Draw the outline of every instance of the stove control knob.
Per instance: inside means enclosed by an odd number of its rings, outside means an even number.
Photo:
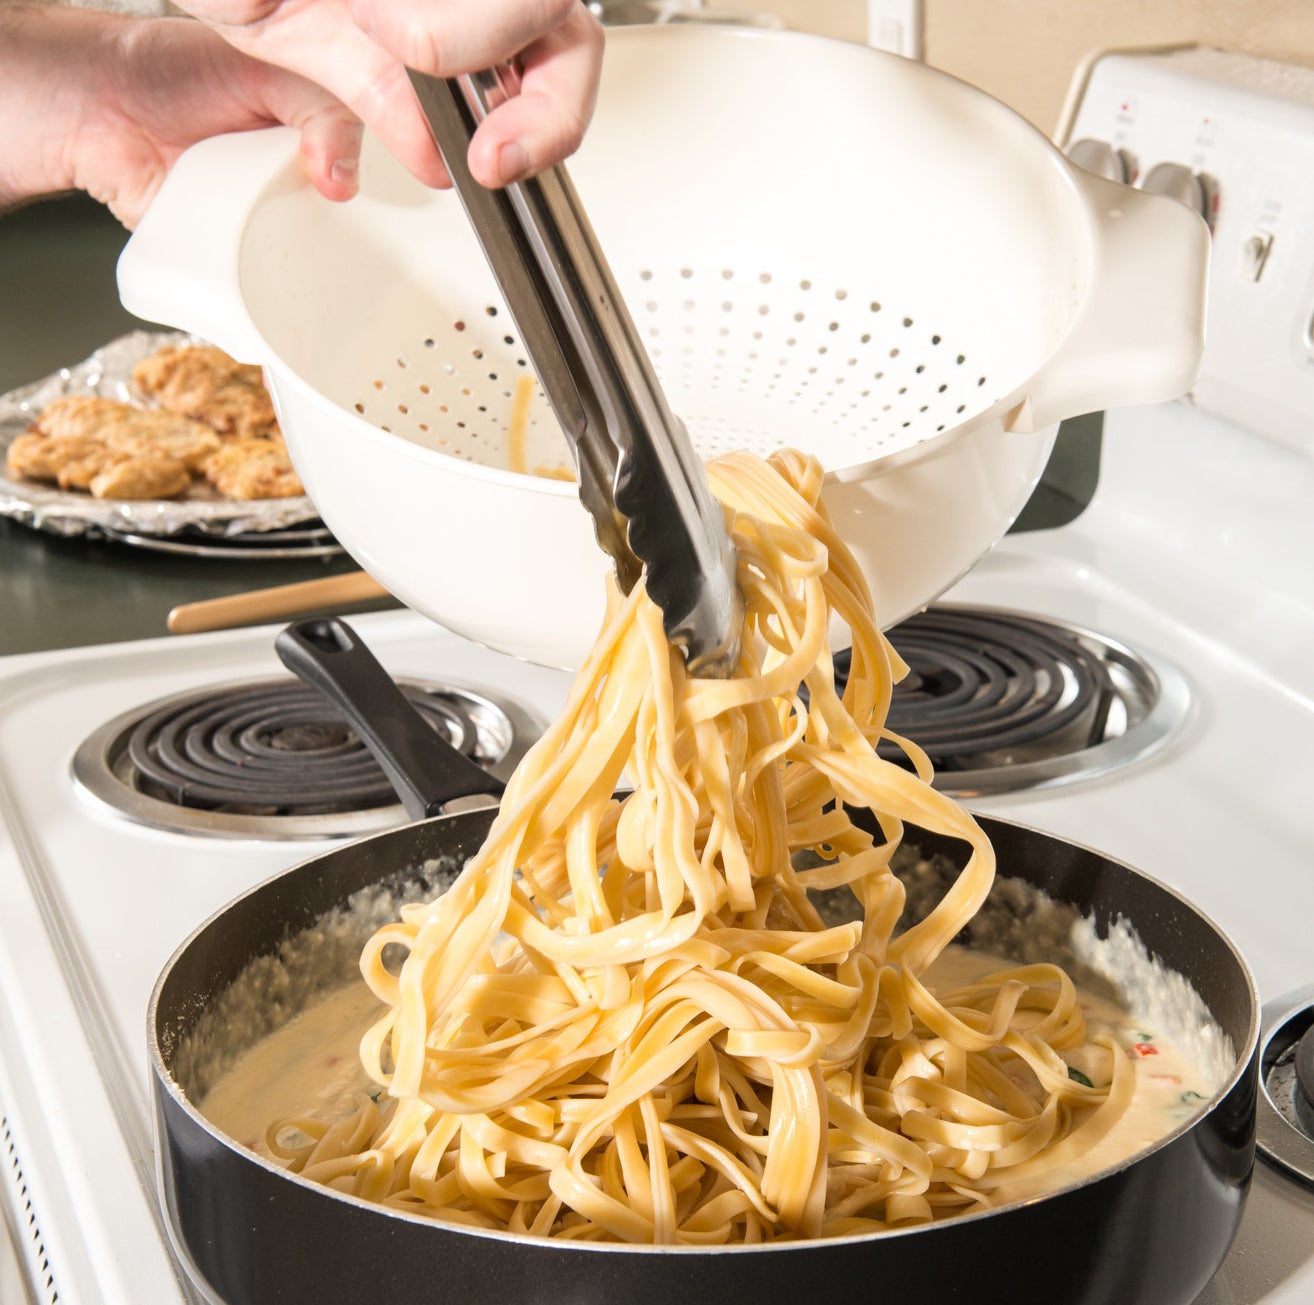
[[[1243,275],[1253,281],[1259,281],[1263,273],[1273,246],[1273,234],[1262,231],[1257,231],[1246,239],[1242,246],[1241,255],[1241,270]]]
[[[1184,165],[1176,162],[1160,162],[1149,170],[1141,184],[1141,189],[1175,198],[1204,217],[1208,217],[1204,185],[1200,176]]]
[[[1129,182],[1132,172],[1130,161],[1125,152],[1116,148],[1108,142],[1092,138],[1082,138],[1072,143],[1067,149],[1067,157],[1074,163],[1085,170],[1113,181],[1125,184]]]

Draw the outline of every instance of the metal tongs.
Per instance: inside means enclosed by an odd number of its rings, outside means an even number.
[[[649,595],[660,607],[668,640],[683,650],[691,674],[721,678],[734,674],[742,639],[743,600],[737,584],[735,551],[685,427],[671,411],[566,170],[561,165],[501,190],[488,190],[472,178],[465,159],[472,134],[490,110],[520,89],[517,70],[506,65],[446,80],[411,71],[409,76],[457,193],[474,228],[543,389],[572,447],[581,499],[593,518],[599,543],[613,560],[618,581],[626,594],[644,574]]]

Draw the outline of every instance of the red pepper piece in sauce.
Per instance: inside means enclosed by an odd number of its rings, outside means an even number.
[[[1146,1042],[1141,1042],[1133,1045],[1133,1049],[1139,1056],[1149,1056],[1159,1054],[1157,1048],[1154,1044]]]

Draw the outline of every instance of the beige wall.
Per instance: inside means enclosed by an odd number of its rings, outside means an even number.
[[[1046,131],[1054,130],[1072,75],[1090,53],[1103,49],[1141,45],[1191,43],[1238,51],[1282,61],[1314,65],[1314,4],[1309,0],[925,0],[925,52],[927,61],[975,84],[1012,105]]]
[[[1314,0],[924,0],[924,52],[927,62],[975,84],[1011,105],[1049,133],[1056,126],[1068,87],[1087,55],[1102,49],[1180,43],[1201,44],[1314,66]],[[709,7],[778,13],[788,26],[853,40],[865,40],[866,0],[707,0]]]
[[[704,0],[704,8],[733,13],[767,13],[778,16],[790,29],[815,32],[845,40],[866,41],[866,0],[755,0]]]
[[[923,0],[925,61],[977,85],[1013,106],[1047,132],[1053,132],[1074,74],[1090,54],[1103,49],[1183,43],[1201,44],[1314,66],[1314,0]],[[702,0],[707,8],[735,13],[772,13],[788,27],[858,42],[866,39],[867,0]],[[162,11],[167,0],[70,0],[99,7]]]

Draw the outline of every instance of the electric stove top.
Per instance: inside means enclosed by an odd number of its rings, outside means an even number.
[[[1171,884],[1213,917],[1246,954],[1266,1002],[1314,981],[1314,967],[1300,921],[1314,912],[1314,828],[1307,815],[1314,715],[1314,581],[1299,559],[1314,556],[1314,529],[1303,505],[1314,500],[1314,463],[1179,404],[1118,414],[1106,431],[1102,488],[1085,514],[1069,527],[1007,538],[945,597],[946,602],[1033,614],[1098,634],[1180,674],[1186,705],[1153,750],[1105,772],[967,799],[969,805],[1093,846]],[[170,1252],[156,1197],[145,1051],[145,1013],[153,982],[172,951],[197,924],[247,887],[332,844],[333,839],[167,830],[114,810],[74,777],[75,757],[98,728],[157,702],[225,684],[279,676],[273,627],[0,659],[0,1110],[4,1117],[5,1203],[29,1276],[47,1301],[134,1302],[194,1299]],[[480,649],[407,612],[356,617],[355,626],[394,676],[456,685],[531,722],[550,719],[563,701],[568,677]],[[1260,1164],[1237,1245],[1200,1301],[1288,1305],[1314,1298],[1314,1191]]]

